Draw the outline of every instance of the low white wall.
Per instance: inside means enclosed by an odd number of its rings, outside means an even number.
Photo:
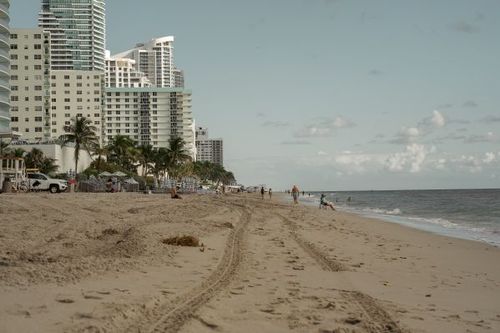
[[[66,146],[62,147],[57,144],[24,144],[20,145],[11,145],[10,148],[21,148],[26,151],[29,152],[34,148],[40,149],[46,157],[54,158],[56,160],[55,162],[59,167],[56,173],[65,173],[70,170],[74,171],[75,162],[74,159],[74,147],[70,146]],[[79,156],[78,167],[78,172],[82,172],[84,170],[89,166],[92,161],[91,156],[84,150],[80,150]]]

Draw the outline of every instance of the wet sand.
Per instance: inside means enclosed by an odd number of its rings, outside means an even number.
[[[500,326],[500,249],[486,244],[439,236],[398,225],[347,214],[291,204],[277,198],[261,200],[259,195],[190,195],[181,200],[171,200],[168,195],[67,193],[54,194],[0,194],[0,332],[346,332],[498,332]],[[168,245],[163,242],[167,237],[190,235],[200,238],[201,247],[185,247]]]

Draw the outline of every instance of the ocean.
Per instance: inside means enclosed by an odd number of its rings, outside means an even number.
[[[485,242],[493,245],[500,246],[500,189],[469,189],[465,190],[411,190],[389,191],[367,191],[309,192],[299,198],[305,204],[319,206],[319,200],[321,193],[325,194],[328,200],[333,202],[337,209],[400,224],[411,227],[443,235],[459,238]]]

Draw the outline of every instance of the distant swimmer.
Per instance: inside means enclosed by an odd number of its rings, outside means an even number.
[[[269,194],[269,199],[272,199],[272,188],[269,188],[268,192]]]
[[[298,185],[293,185],[293,187],[291,191],[291,194],[293,198],[294,202],[294,204],[298,204],[298,200],[299,192],[300,192],[298,187],[296,186]]]

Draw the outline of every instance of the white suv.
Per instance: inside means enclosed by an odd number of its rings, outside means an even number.
[[[58,179],[53,179],[46,175],[42,173],[28,173],[29,187],[30,190],[48,190],[52,193],[57,193],[62,191],[66,191],[68,185],[66,180]]]

